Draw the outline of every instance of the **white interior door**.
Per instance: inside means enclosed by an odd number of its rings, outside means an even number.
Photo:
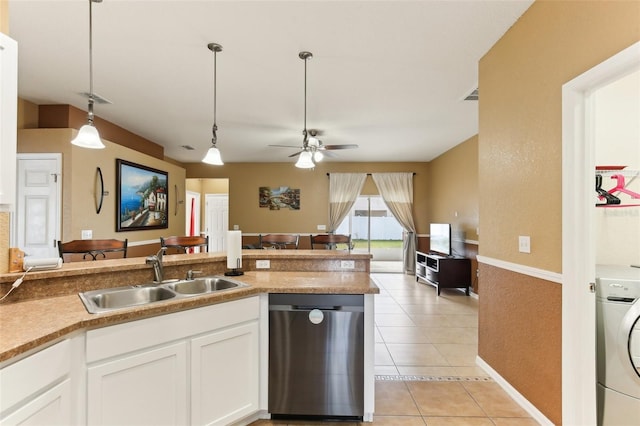
[[[61,222],[60,202],[62,180],[61,169],[61,154],[17,154],[17,193],[15,236],[15,244],[29,256],[36,258],[58,257],[56,242],[60,238]]]
[[[206,216],[205,223],[206,231],[209,236],[209,252],[226,251],[226,237],[229,227],[228,194],[206,194],[205,197],[206,208],[205,206]]]

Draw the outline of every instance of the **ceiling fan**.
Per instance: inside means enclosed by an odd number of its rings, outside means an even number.
[[[293,157],[299,156],[296,167],[303,168],[311,168],[315,167],[315,162],[320,162],[323,158],[325,153],[330,155],[327,151],[358,148],[357,144],[324,145],[321,140],[317,137],[321,132],[315,129],[307,129],[306,117],[307,107],[307,61],[313,57],[312,53],[307,51],[303,51],[298,54],[300,59],[304,60],[305,65],[304,92],[304,113],[303,142],[302,146],[284,145],[268,145],[274,147],[298,148],[299,151],[288,156]]]

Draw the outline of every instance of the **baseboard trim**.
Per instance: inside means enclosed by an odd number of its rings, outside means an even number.
[[[555,424],[551,421],[520,393],[507,381],[478,355],[476,358],[476,364],[486,372],[514,401],[530,414],[532,418],[542,425],[552,426]]]
[[[490,265],[503,269],[537,278],[556,283],[562,284],[562,274],[528,266],[518,264],[484,256],[478,255],[476,258],[479,263]]]

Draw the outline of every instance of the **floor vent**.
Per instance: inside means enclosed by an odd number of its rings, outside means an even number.
[[[485,377],[481,376],[477,377],[444,376],[432,376],[410,375],[376,375],[374,380],[381,381],[420,381],[443,382],[492,382],[493,380],[489,377]]]
[[[478,88],[476,88],[468,95],[464,98],[464,100],[469,101],[476,101],[479,99],[479,95]]]

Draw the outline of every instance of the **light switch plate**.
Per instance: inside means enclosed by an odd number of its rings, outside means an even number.
[[[524,253],[531,253],[530,238],[530,236],[519,236],[519,252]]]
[[[81,239],[83,240],[92,239],[92,230],[82,230],[81,233]]]

